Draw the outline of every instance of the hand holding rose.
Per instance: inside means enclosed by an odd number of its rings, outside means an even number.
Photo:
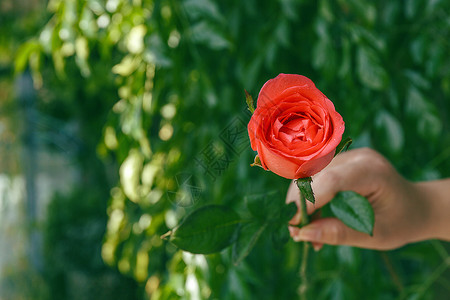
[[[336,156],[330,164],[313,178],[313,188],[316,198],[315,206],[307,202],[307,209],[309,214],[323,206],[331,200],[338,191],[352,190],[366,197],[372,205],[375,213],[375,225],[372,237],[349,228],[340,221],[334,218],[324,218],[315,220],[303,228],[290,227],[291,236],[297,241],[311,241],[317,250],[323,244],[335,245],[340,244],[375,249],[392,249],[397,248],[405,244],[435,238],[445,240],[450,240],[450,179],[436,181],[413,183],[402,178],[387,160],[377,152],[369,149],[357,149]],[[291,184],[287,197],[287,202],[298,202],[299,195],[296,184]],[[291,220],[291,224],[298,224],[301,217],[299,213]]]

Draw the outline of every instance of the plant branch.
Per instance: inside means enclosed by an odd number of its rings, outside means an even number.
[[[308,224],[309,224],[309,217],[307,213],[306,199],[303,195],[301,191],[300,192],[300,202],[301,216],[301,220],[300,224],[302,227]]]
[[[391,277],[393,281],[393,282],[400,294],[402,294],[404,290],[404,287],[401,280],[392,263],[390,258],[389,258],[388,254],[384,252],[380,252],[380,254]]]
[[[450,257],[447,258],[447,259],[442,262],[428,278],[420,287],[417,291],[417,295],[418,299],[422,298],[425,294],[428,289],[433,285],[433,283],[437,281],[440,277],[450,266]]]
[[[306,295],[308,286],[307,273],[306,275],[307,268],[309,248],[309,242],[303,242],[303,248],[302,259],[300,267],[299,274],[301,281],[298,291],[301,300],[307,300]],[[305,225],[309,224],[309,218],[307,213],[306,204],[306,199],[300,190],[299,192],[300,196],[301,221],[301,226],[305,226]]]

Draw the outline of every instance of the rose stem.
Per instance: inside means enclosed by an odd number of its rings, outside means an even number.
[[[299,274],[301,281],[298,292],[299,292],[300,298],[302,300],[306,300],[307,284],[307,277],[306,273],[308,260],[309,247],[309,243],[307,242],[303,242],[303,248],[302,259],[300,267]],[[301,226],[306,226],[309,222],[309,220],[306,207],[306,199],[301,192],[300,190],[300,197],[301,219]]]
[[[307,213],[306,198],[306,196],[305,198],[300,190],[299,189],[300,199],[301,218],[300,226],[302,227],[308,224],[309,224],[309,217]]]

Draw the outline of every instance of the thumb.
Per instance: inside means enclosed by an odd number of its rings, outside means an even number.
[[[294,241],[307,241],[320,244],[339,245],[346,245],[355,246],[363,248],[367,248],[373,242],[373,238],[369,235],[359,232],[348,227],[339,220],[335,218],[325,218],[316,220],[309,224],[301,228],[291,227],[290,234]]]
[[[380,180],[386,177],[384,171],[390,164],[379,154],[373,150],[365,148],[348,151],[335,157],[327,167],[313,177],[312,186],[315,196],[315,205],[307,201],[307,213],[310,214],[325,205],[333,199],[337,192],[342,191],[350,190],[366,197],[371,200],[369,196],[380,192]],[[293,181],[289,188],[286,199],[287,203],[294,202],[300,207],[299,190]],[[290,224],[295,225],[300,223],[301,217],[300,209],[292,219]]]

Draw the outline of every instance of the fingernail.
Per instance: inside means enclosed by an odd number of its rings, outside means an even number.
[[[311,226],[306,226],[308,227],[301,228],[293,238],[294,241],[319,241],[321,236],[321,230],[318,228]]]
[[[295,237],[298,233],[299,230],[301,230],[297,227],[289,226],[288,229],[290,233],[291,238],[292,237]]]
[[[314,251],[317,252],[321,250],[323,246],[323,244],[312,244]]]

